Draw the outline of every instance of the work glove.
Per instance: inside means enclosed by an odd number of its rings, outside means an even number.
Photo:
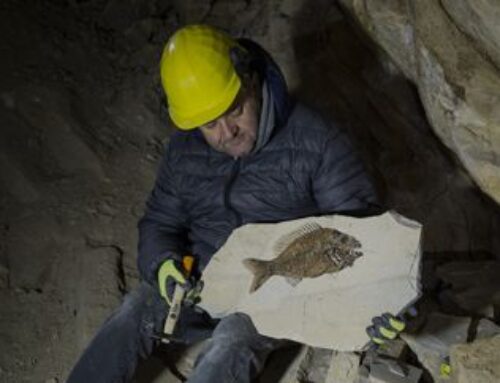
[[[200,294],[203,288],[203,281],[197,279],[193,276],[188,277],[181,261],[173,259],[169,259],[160,266],[158,273],[158,283],[160,294],[167,302],[171,307],[176,284],[178,284],[182,286],[185,292],[184,303],[190,305],[194,305],[200,301]]]
[[[409,319],[417,317],[417,310],[413,307],[411,307],[402,314],[397,316],[397,317],[389,313],[385,313],[380,316],[372,317],[372,325],[366,328],[366,331],[372,342],[377,345],[381,345],[398,337],[400,333],[406,329]]]
[[[372,342],[378,345],[382,345],[388,340],[394,339],[405,329],[406,325],[403,321],[397,318],[389,313],[385,313],[380,316],[372,317],[372,326],[367,327],[366,331]]]
[[[169,259],[163,262],[158,271],[157,278],[158,276],[158,283],[160,294],[167,302],[170,306],[172,304],[172,300],[176,284],[178,284],[182,286],[187,294],[192,288],[192,282],[187,276],[183,266],[182,262],[174,259]]]

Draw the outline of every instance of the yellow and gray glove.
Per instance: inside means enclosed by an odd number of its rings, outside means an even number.
[[[388,340],[394,339],[404,330],[406,326],[405,322],[397,318],[389,313],[385,313],[379,316],[372,318],[372,326],[367,327],[366,331],[372,342],[378,345],[382,345]]]
[[[196,282],[193,276],[188,276],[188,273],[180,260],[170,259],[163,262],[158,271],[157,277],[160,295],[166,300],[169,305],[171,305],[176,283],[182,286],[185,292],[185,302],[193,304],[197,302],[203,285],[201,281]]]
[[[372,317],[372,325],[366,328],[366,331],[372,342],[377,345],[382,345],[387,341],[392,340],[398,337],[400,333],[406,329],[409,320],[417,316],[417,311],[415,307],[411,307],[402,314],[397,316],[397,317],[389,313],[385,313],[380,316]]]

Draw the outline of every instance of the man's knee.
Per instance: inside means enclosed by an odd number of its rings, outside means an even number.
[[[199,356],[196,366],[193,382],[203,375],[205,379],[205,370],[217,377],[224,372],[223,376],[231,376],[234,381],[247,381],[249,377],[254,377],[262,369],[268,355],[275,346],[275,340],[259,334],[248,315],[240,313],[235,313],[223,318],[219,323],[214,331],[213,336],[207,344],[206,348]]]
[[[247,341],[260,336],[248,315],[241,313],[234,313],[222,319],[214,331],[213,336],[213,341],[216,342],[221,341],[227,346]]]

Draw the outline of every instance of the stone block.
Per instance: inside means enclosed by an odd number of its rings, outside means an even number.
[[[379,347],[377,351],[379,355],[391,358],[397,360],[403,359],[407,352],[408,348],[406,342],[398,338],[387,342]]]
[[[464,317],[457,317],[436,313],[432,313],[428,316],[426,326],[417,334],[401,334],[401,336],[408,345],[417,356],[421,364],[429,371],[435,382],[442,382],[443,378],[440,373],[441,364],[445,362],[449,354],[450,345],[464,343],[467,339],[468,329],[470,325],[470,318]]]
[[[204,272],[205,289],[202,295],[201,306],[217,318],[238,311],[250,315],[260,333],[268,336],[293,340],[316,347],[330,348],[341,351],[354,351],[363,348],[369,340],[365,330],[373,317],[385,312],[397,314],[419,296],[420,253],[419,248],[421,226],[394,213],[387,213],[376,217],[358,218],[339,216],[329,216],[309,218],[275,224],[250,224],[235,230],[224,246],[217,252]],[[284,236],[310,223],[315,223],[326,228],[334,228],[356,238],[361,244],[362,256],[355,260],[353,265],[333,274],[324,274],[315,278],[304,278],[297,284],[291,284],[282,276],[273,276],[254,293],[248,292],[254,275],[241,262],[247,258],[269,260],[276,257],[274,246]]]
[[[500,334],[500,326],[497,325],[493,322],[487,319],[481,319],[478,324],[477,328],[476,329],[476,334],[475,339],[480,339],[487,338]]]
[[[500,335],[489,338],[477,340],[469,344],[462,344],[456,345],[451,348],[450,357],[451,364],[452,378],[455,383],[495,383],[500,382]]]
[[[326,377],[325,383],[357,383],[359,378],[359,373],[358,373],[360,362],[360,357],[358,354],[351,352],[340,352],[334,351],[331,359],[331,363]]]

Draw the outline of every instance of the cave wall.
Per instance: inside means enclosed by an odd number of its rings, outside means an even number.
[[[2,50],[0,96],[0,349],[10,351],[0,355],[0,381],[10,382],[62,380],[97,327],[139,279],[136,268],[136,224],[153,181],[162,148],[172,132],[159,82],[158,62],[163,44],[176,28],[187,23],[204,22],[222,27],[235,35],[253,38],[270,51],[282,68],[295,95],[348,129],[389,207],[423,223],[425,259],[434,264],[453,259],[484,259],[500,255],[500,215],[494,192],[483,185],[495,185],[495,110],[488,102],[495,101],[496,60],[497,45],[487,36],[498,35],[492,22],[486,26],[470,20],[491,18],[492,12],[473,12],[474,18],[463,14],[472,3],[461,1],[443,21],[444,4],[433,17],[419,19],[420,28],[410,22],[407,2],[358,2],[317,0],[229,1],[50,0],[45,2],[5,0],[0,5]],[[426,42],[429,35],[451,33],[460,37],[448,47]],[[446,72],[454,65],[472,73],[463,79],[458,71]],[[492,169],[493,179],[487,182],[479,177]],[[452,28],[451,13],[464,29]],[[417,75],[426,69],[425,83],[420,84]],[[476,46],[484,46],[484,53],[471,55]],[[457,52],[467,59],[448,62]],[[474,171],[489,162],[483,173]],[[422,49],[416,54],[417,39]],[[422,28],[422,37],[414,38]]]
[[[437,135],[457,156],[477,184],[498,203],[500,199],[500,170],[499,166],[500,136],[500,49],[500,4],[497,0],[476,1],[472,0],[418,1],[399,0],[387,1],[341,0],[342,5],[353,15],[371,38],[386,51],[406,76],[416,85],[430,123]]]

